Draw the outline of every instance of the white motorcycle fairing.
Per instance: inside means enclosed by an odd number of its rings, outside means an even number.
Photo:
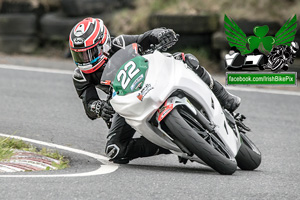
[[[173,143],[171,138],[159,127],[152,126],[149,122],[150,120],[155,114],[159,122],[175,107],[179,104],[182,105],[186,105],[195,114],[195,107],[186,99],[180,99],[177,97],[170,97],[171,94],[178,90],[181,90],[188,94],[198,101],[206,112],[210,122],[214,125],[214,130],[222,140],[225,145],[234,157],[236,155],[241,145],[239,133],[235,134],[231,127],[228,124],[222,108],[217,99],[210,89],[192,70],[188,68],[186,64],[179,60],[174,59],[172,56],[167,56],[155,50],[152,54],[148,54],[143,56],[148,62],[149,67],[146,75],[143,87],[139,90],[122,96],[114,94],[110,102],[116,112],[125,118],[126,122],[137,131],[146,138],[157,145],[170,150],[174,153],[182,156],[184,155],[182,151],[177,145]],[[164,103],[170,109],[159,119],[158,111]]]

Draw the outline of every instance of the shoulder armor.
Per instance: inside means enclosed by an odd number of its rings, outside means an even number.
[[[85,82],[86,80],[85,76],[83,74],[79,68],[76,68],[73,73],[73,79],[76,81],[81,82]]]
[[[120,48],[124,49],[125,47],[125,43],[123,35],[121,35],[113,39],[112,44],[117,47]]]

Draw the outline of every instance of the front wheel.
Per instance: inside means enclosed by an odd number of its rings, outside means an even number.
[[[164,122],[172,134],[189,150],[196,155],[209,166],[221,174],[227,175],[231,175],[235,172],[237,168],[237,164],[234,157],[232,157],[221,142],[217,141],[216,142],[217,138],[210,138],[210,141],[213,141],[213,143],[209,143],[199,134],[197,130],[201,129],[201,127],[197,127],[196,123],[192,123],[196,121],[191,114],[187,116],[188,113],[182,114],[179,113],[177,108],[174,108],[170,114],[166,117]]]
[[[254,144],[245,134],[241,133],[241,137],[243,141],[239,150],[238,154],[236,155],[236,159],[238,167],[243,170],[253,170],[257,168],[261,163],[261,154],[257,147]]]

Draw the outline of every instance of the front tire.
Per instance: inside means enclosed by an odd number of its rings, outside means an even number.
[[[227,175],[231,175],[235,172],[237,168],[237,164],[234,157],[230,159],[223,155],[197,133],[194,128],[190,126],[188,122],[181,116],[175,107],[170,114],[165,118],[165,123],[168,128],[173,135],[188,149],[197,156],[209,166],[221,174]]]
[[[261,163],[261,154],[257,147],[254,144],[245,134],[241,133],[241,137],[243,141],[239,150],[238,154],[236,155],[236,159],[238,167],[243,170],[253,170],[257,168]]]

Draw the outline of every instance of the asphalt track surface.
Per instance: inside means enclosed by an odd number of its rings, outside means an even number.
[[[61,177],[47,177],[43,175],[74,174],[89,172],[96,170],[105,163],[88,156],[69,151],[58,149],[61,153],[70,158],[71,162],[71,167],[65,170],[53,171],[17,173],[4,175],[41,175],[41,177],[0,177],[0,199],[281,199],[300,199],[299,189],[300,185],[300,140],[299,95],[273,94],[262,92],[233,90],[232,93],[239,95],[242,99],[242,104],[238,111],[247,115],[247,124],[253,129],[248,135],[261,150],[263,158],[261,166],[256,171],[244,171],[238,170],[231,176],[220,175],[208,167],[195,163],[188,162],[187,165],[179,164],[175,155],[168,155],[137,159],[126,165],[120,165],[117,170],[107,174],[87,176]],[[0,68],[1,77],[0,82],[0,133],[15,135],[81,150],[98,155],[104,155],[104,150],[107,128],[101,120],[90,120],[86,117],[80,100],[77,96],[69,73],[55,73],[5,69]]]

